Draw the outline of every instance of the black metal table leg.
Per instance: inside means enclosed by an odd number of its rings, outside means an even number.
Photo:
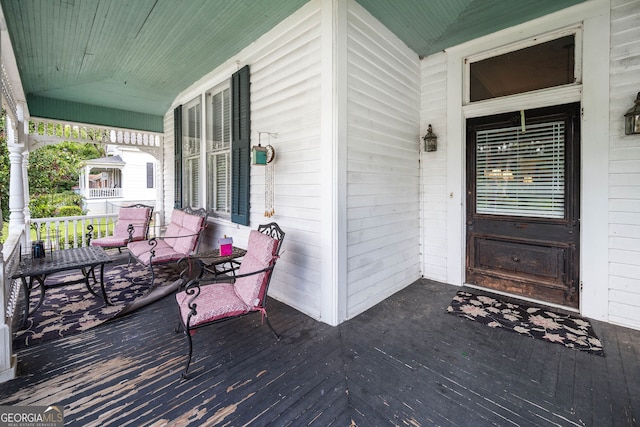
[[[101,262],[100,267],[100,284],[104,300],[106,305],[112,305],[107,296],[104,284],[104,268],[105,264]]]
[[[20,327],[21,329],[25,327],[26,327],[27,321],[29,314],[30,289],[29,285],[28,285],[25,277],[21,277],[21,281],[23,286],[25,302],[25,309],[22,321]],[[32,280],[31,277],[30,280]]]
[[[25,309],[23,318],[21,323],[20,328],[26,327],[28,318],[31,315],[41,306],[44,301],[45,295],[45,288],[44,281],[46,277],[36,276],[29,276],[29,282],[27,283],[26,277],[21,277],[21,281],[23,286],[25,301]],[[30,303],[30,299],[31,291],[33,288],[33,281],[36,280],[40,285],[40,293],[39,300],[33,310],[29,311]]]
[[[100,296],[92,289],[89,281],[89,277],[91,276],[94,267],[90,267],[88,270],[84,267],[83,266],[80,270],[82,271],[84,278],[84,282],[87,289],[93,296],[98,297]]]

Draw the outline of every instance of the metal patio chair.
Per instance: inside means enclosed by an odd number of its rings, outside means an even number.
[[[193,348],[192,335],[195,329],[259,312],[278,341],[280,337],[271,324],[267,315],[266,306],[267,293],[273,270],[279,257],[282,244],[285,234],[276,223],[270,223],[250,232],[247,251],[234,277],[212,274],[206,269],[204,260],[196,255],[180,262],[186,267],[181,274],[186,287],[175,295],[179,310],[180,322],[177,331],[183,331],[187,337],[189,346],[187,363],[181,377],[186,378],[191,361]]]

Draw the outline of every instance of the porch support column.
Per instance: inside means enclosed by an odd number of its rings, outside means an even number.
[[[25,229],[25,212],[24,181],[23,166],[24,158],[23,154],[24,150],[24,144],[19,144],[17,138],[17,131],[16,122],[7,116],[7,147],[9,152],[10,168],[9,208],[10,212],[9,221],[9,234],[15,233],[19,233]]]
[[[321,11],[322,90],[321,111],[321,166],[322,174],[321,197],[323,209],[321,227],[323,238],[321,244],[321,319],[331,325],[337,325],[347,318],[347,291],[346,214],[346,164],[347,130],[346,124],[347,46],[347,0],[322,0]]]

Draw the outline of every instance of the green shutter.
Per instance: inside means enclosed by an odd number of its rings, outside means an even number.
[[[232,75],[231,83],[232,103],[232,150],[232,185],[231,220],[236,224],[249,225],[249,211],[250,205],[249,201],[250,159],[250,89],[249,66],[247,65]]]
[[[175,174],[174,197],[174,208],[182,208],[182,133],[182,104],[174,109],[174,168]]]

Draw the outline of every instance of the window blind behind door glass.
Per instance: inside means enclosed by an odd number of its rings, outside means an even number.
[[[565,218],[565,140],[564,121],[529,125],[523,133],[521,126],[478,131],[476,137],[476,213],[481,214],[538,217],[551,218]]]

